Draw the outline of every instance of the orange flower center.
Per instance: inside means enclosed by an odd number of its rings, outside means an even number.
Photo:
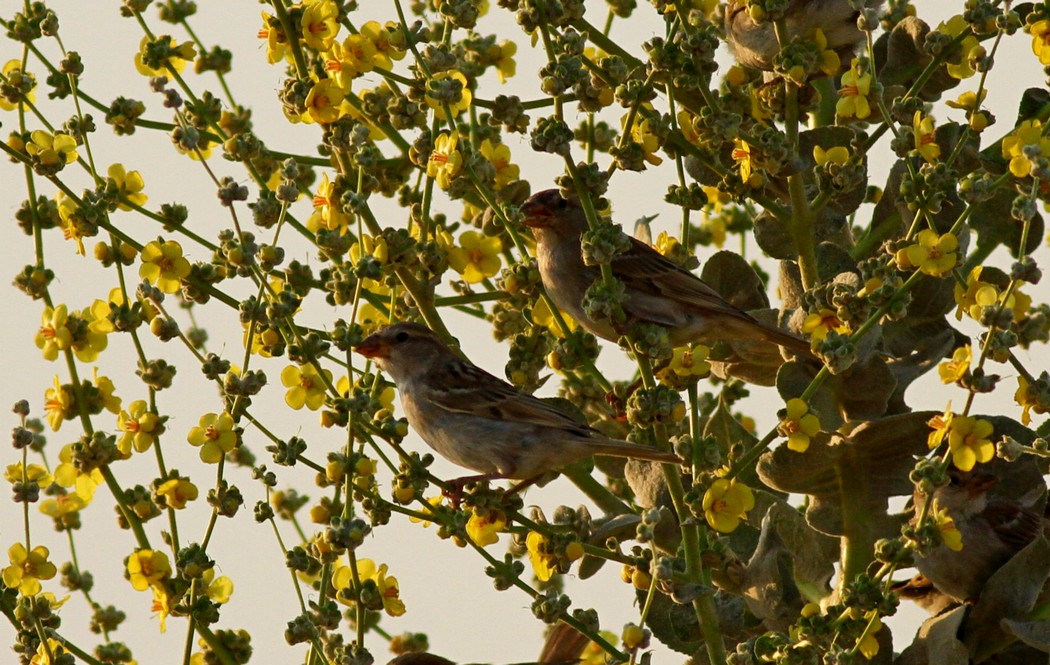
[[[219,439],[220,433],[213,425],[209,425],[205,430],[205,437],[208,439],[213,441]]]
[[[859,89],[857,85],[844,85],[839,91],[839,96],[842,97],[859,96]]]
[[[431,155],[430,159],[439,163],[444,164],[448,162],[448,155],[443,153],[435,152]]]
[[[50,326],[42,326],[39,330],[39,334],[46,339],[50,340],[55,338],[57,334],[56,330]]]

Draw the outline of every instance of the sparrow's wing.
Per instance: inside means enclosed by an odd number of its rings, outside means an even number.
[[[618,279],[622,281],[628,290],[668,299],[680,306],[689,305],[738,317],[744,320],[753,321],[749,315],[729,303],[711,287],[694,274],[684,269],[637,239],[631,238],[631,248],[626,252],[616,255],[611,262],[611,268]]]
[[[1028,545],[1042,529],[1044,522],[1041,516],[1033,511],[1025,509],[1014,502],[1000,501],[993,499],[988,502],[984,515],[989,524],[1002,539],[1016,551]]]
[[[432,373],[427,382],[427,398],[431,404],[450,412],[469,415],[480,418],[560,429],[582,437],[590,437],[598,432],[592,428],[578,422],[566,413],[539,399],[522,392],[506,382],[471,364],[466,363],[458,358],[451,358],[441,369]]]

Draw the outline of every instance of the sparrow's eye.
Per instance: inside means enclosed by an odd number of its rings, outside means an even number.
[[[403,343],[409,339],[409,334],[405,331],[400,331],[395,337],[395,341],[399,343]]]
[[[558,202],[557,207],[562,210],[566,209],[568,205],[568,201],[567,200],[563,198],[559,198]]]

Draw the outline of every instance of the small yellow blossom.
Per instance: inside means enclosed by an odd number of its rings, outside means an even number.
[[[73,442],[63,446],[59,453],[59,463],[54,470],[54,482],[64,488],[75,488],[74,493],[89,503],[93,497],[96,487],[103,483],[104,479],[99,468],[86,473],[81,472],[73,462]]]
[[[139,550],[126,559],[126,574],[134,589],[142,592],[151,586],[160,585],[171,575],[172,571],[169,559],[163,551]]]
[[[314,122],[326,124],[332,123],[339,119],[342,114],[341,105],[346,96],[348,90],[333,79],[327,78],[314,83],[309,92],[305,101],[306,111],[302,118],[306,122]]]
[[[949,424],[948,443],[952,456],[952,464],[963,472],[972,470],[976,463],[984,463],[989,461],[995,456],[995,445],[989,438],[993,432],[993,427],[991,423],[985,420],[966,416],[954,416]]]
[[[135,54],[134,63],[136,68],[141,75],[149,77],[163,76],[168,74],[170,69],[181,73],[185,68],[186,62],[192,60],[196,57],[196,51],[193,43],[188,41],[179,45],[171,36],[162,35],[151,41],[150,36],[144,36],[140,42],[140,50]],[[157,69],[146,63],[150,53],[155,49],[159,51],[167,51],[167,56],[163,57]]]
[[[172,478],[160,484],[156,489],[155,494],[158,498],[158,502],[163,506],[178,510],[184,509],[189,502],[195,500],[199,494],[199,490],[191,481],[186,478]],[[160,501],[161,497],[164,501]]]
[[[495,185],[500,188],[519,179],[520,171],[519,166],[512,163],[510,149],[507,145],[502,143],[494,145],[489,139],[485,139],[480,146],[480,153],[495,167]]]
[[[814,342],[819,342],[825,339],[829,332],[833,331],[840,334],[849,334],[851,330],[848,324],[840,320],[835,312],[829,309],[823,308],[817,312],[809,314],[804,321],[801,329],[803,333],[809,335]]]
[[[861,121],[871,116],[871,108],[867,97],[870,93],[872,77],[869,71],[862,71],[860,59],[853,59],[850,69],[843,74],[839,91],[839,99],[836,104],[836,114],[842,118],[850,118],[854,117]]]
[[[30,552],[20,543],[16,543],[9,548],[8,554],[11,565],[2,569],[2,579],[5,585],[9,588],[17,589],[21,596],[34,596],[42,591],[40,581],[52,579],[57,573],[57,569],[54,564],[48,561],[49,551],[46,546],[36,546]]]
[[[6,87],[12,90],[22,90],[22,99],[27,100],[31,103],[35,102],[36,77],[32,74],[23,70],[21,60],[17,59],[11,59],[5,64],[0,72],[6,81]],[[0,95],[0,110],[11,111],[21,105],[21,101],[13,102]]]
[[[955,416],[951,410],[951,403],[949,402],[944,413],[933,417],[927,423],[932,430],[928,436],[927,442],[930,449],[934,449],[940,446],[951,427],[951,423]]]
[[[1026,154],[1026,148],[1032,146],[1039,155],[1050,158],[1050,138],[1044,137],[1042,121],[1036,119],[1022,121],[1010,134],[1003,138],[1001,147],[1003,158],[1009,161],[1009,170],[1014,177],[1023,178],[1030,174],[1032,167],[1032,162]]]
[[[804,452],[809,448],[811,438],[820,432],[821,426],[817,416],[809,412],[809,406],[803,399],[793,398],[787,401],[785,419],[780,422],[777,428],[780,435],[788,437],[788,448],[796,452]]]
[[[190,264],[184,257],[181,245],[176,241],[151,241],[141,251],[141,264],[139,273],[140,277],[156,285],[162,292],[171,294],[179,290],[182,279],[188,276],[191,270]]]
[[[462,155],[458,149],[458,132],[454,131],[450,134],[444,132],[438,135],[434,142],[434,147],[429,157],[427,165],[427,176],[436,180],[439,187],[444,190],[448,190],[452,178],[458,174],[462,166],[463,160]]]
[[[877,633],[881,630],[882,626],[881,621],[874,610],[865,616],[869,619],[870,625],[860,638],[857,645],[857,649],[866,659],[870,660],[877,655],[880,648]]]
[[[63,421],[75,417],[74,409],[75,401],[71,390],[67,390],[66,386],[60,384],[58,376],[54,376],[53,388],[46,388],[44,408],[49,425],[53,431],[58,431]]]
[[[431,85],[451,79],[459,82],[461,88],[459,101],[447,103],[453,117],[458,116],[472,104],[472,93],[469,87],[468,82],[464,74],[458,70],[447,70],[434,75],[428,85],[425,100],[428,106],[434,110],[436,118],[444,122],[449,119],[445,111],[445,104],[434,98],[430,91]]]
[[[546,300],[540,297],[531,311],[531,320],[533,324],[545,327],[560,340],[565,337],[565,333],[554,317],[549,308]],[[572,317],[566,313],[559,310],[562,319],[570,332],[574,330],[578,327],[578,322]]]
[[[369,21],[360,27],[360,34],[371,42],[375,50],[373,61],[376,67],[387,70],[391,69],[393,65],[392,61],[401,60],[405,55],[403,44],[399,46],[401,39],[400,27],[395,24],[381,25],[376,21]]]
[[[156,413],[149,411],[147,403],[142,400],[135,400],[129,405],[128,410],[119,412],[117,427],[123,433],[118,442],[118,447],[123,455],[130,456],[132,448],[137,452],[144,452],[150,448],[157,438],[164,430],[163,422]]]
[[[633,623],[629,623],[625,625],[621,635],[621,641],[624,647],[628,650],[634,650],[639,648],[643,648],[649,643],[650,632]]]
[[[1042,65],[1050,65],[1050,20],[1044,19],[1035,22],[1025,29],[1032,35],[1032,50],[1039,60]]]
[[[517,51],[517,45],[513,42],[509,40],[505,40],[493,48],[498,49],[498,54],[496,57],[496,65],[497,75],[500,83],[504,83],[516,74],[516,63],[514,56]]]
[[[462,276],[467,283],[472,284],[480,282],[484,279],[498,274],[501,264],[502,240],[497,236],[486,236],[476,231],[466,231],[459,237],[459,246],[448,247],[448,258],[449,266]]]
[[[315,233],[321,229],[332,231],[339,230],[341,236],[347,232],[351,217],[342,211],[342,207],[338,200],[339,193],[336,191],[334,182],[329,181],[327,173],[322,173],[321,181],[313,198],[313,211],[306,221],[306,227]]]
[[[76,150],[77,142],[70,134],[60,132],[53,134],[43,130],[35,130],[30,135],[30,142],[26,143],[26,153],[32,157],[34,167],[42,167],[48,174],[52,174],[78,159],[78,154]]]
[[[714,529],[723,533],[730,533],[737,529],[741,521],[747,518],[747,512],[755,506],[755,500],[752,490],[746,485],[735,480],[721,478],[714,481],[704,494],[702,504],[706,521]]]
[[[320,375],[315,366],[311,364],[301,366],[291,365],[284,368],[281,373],[282,385],[289,389],[285,396],[285,401],[288,406],[296,410],[302,409],[304,405],[309,409],[316,411],[323,405],[326,393],[326,386],[332,382],[332,373],[326,369]]]
[[[981,320],[982,310],[993,305],[998,301],[999,295],[998,289],[991,283],[981,281],[980,276],[983,270],[983,266],[975,266],[967,277],[965,288],[957,283],[954,288],[954,295],[957,306],[956,319],[961,320],[964,312],[975,320]]]
[[[305,3],[300,23],[304,43],[309,47],[319,52],[327,51],[332,45],[339,28],[338,23],[338,9],[335,2],[331,0],[317,0],[317,1]]]
[[[745,185],[752,187],[759,187],[764,183],[764,179],[761,174],[754,171],[757,166],[757,160],[755,160],[751,152],[751,147],[748,142],[742,139],[734,138],[733,140],[734,148],[731,154],[732,159],[737,162],[738,170],[741,179]]]
[[[257,33],[257,38],[267,40],[267,59],[270,64],[274,64],[282,60],[291,60],[292,54],[288,44],[287,36],[279,19],[265,12],[262,12],[263,26]]]
[[[72,334],[67,326],[68,316],[68,309],[66,305],[61,304],[54,308],[45,307],[41,319],[41,325],[36,334],[34,340],[37,347],[42,350],[44,359],[51,361],[56,360],[59,352],[70,348],[72,341]]]
[[[40,502],[39,509],[41,513],[53,518],[58,523],[63,523],[68,516],[76,514],[90,503],[90,497],[85,498],[84,496],[76,492],[69,493],[49,494],[49,498]]]
[[[824,166],[829,163],[843,166],[848,163],[850,157],[848,148],[844,146],[836,146],[826,150],[818,145],[813,148],[813,156],[815,161],[818,166]]]
[[[144,181],[139,172],[134,170],[129,172],[122,164],[116,163],[109,166],[107,173],[108,177],[113,181],[121,198],[127,201],[122,200],[118,205],[119,210],[132,211],[131,205],[144,206],[148,199],[147,195],[142,192],[144,188]]]
[[[935,277],[940,276],[952,270],[957,262],[958,238],[949,232],[939,236],[933,229],[923,229],[916,238],[917,243],[898,250],[896,258],[899,267],[904,270],[917,269],[923,273]]]
[[[928,162],[935,162],[940,157],[941,149],[936,140],[934,120],[931,116],[924,116],[921,111],[916,111],[913,117],[912,132],[915,150]]]
[[[698,344],[694,346],[676,347],[667,369],[682,378],[697,377],[703,377],[709,374],[711,366],[707,359],[711,349],[704,345]]]
[[[539,532],[530,531],[526,537],[526,546],[535,576],[542,582],[550,581],[554,574],[567,571],[569,565],[583,556],[583,547],[579,542],[573,541],[566,545],[563,552],[559,553],[555,543]]]
[[[238,435],[234,428],[234,422],[232,416],[224,411],[222,414],[208,413],[201,417],[198,426],[191,429],[187,437],[188,442],[193,445],[201,447],[200,456],[201,460],[207,463],[217,463],[227,453],[233,450],[238,441]]]
[[[1024,376],[1017,376],[1018,387],[1014,395],[1015,402],[1022,407],[1021,423],[1027,427],[1031,422],[1031,411],[1041,415],[1050,412],[1050,400],[1048,396],[1050,392],[1050,373],[1044,370],[1036,381],[1036,385],[1032,386]]]
[[[384,611],[390,616],[402,616],[407,609],[400,597],[399,586],[396,578],[387,576],[388,564],[382,564],[377,567],[374,561],[367,559],[356,559],[358,578],[362,584],[368,581],[373,582],[380,596]],[[332,585],[338,592],[336,597],[339,602],[350,605],[350,599],[357,594],[343,592],[352,588],[354,579],[353,572],[349,566],[339,564],[332,575]]]
[[[939,375],[943,384],[957,383],[963,380],[969,373],[972,356],[971,345],[967,345],[955,349],[951,360],[945,361],[939,364],[938,369]]]
[[[638,145],[642,152],[646,161],[654,166],[662,163],[662,158],[655,154],[660,146],[660,139],[652,132],[650,120],[639,113],[635,115],[633,123],[629,129],[630,138]],[[630,117],[629,113],[621,117],[621,131],[628,132],[627,122]],[[641,106],[646,109],[652,109],[651,104],[646,103]]]
[[[33,464],[24,467],[22,462],[18,462],[7,466],[4,473],[4,479],[13,484],[15,483],[30,482],[35,483],[43,489],[52,484],[53,480],[51,475],[44,466]]]
[[[498,542],[498,532],[505,531],[507,522],[505,514],[498,510],[492,510],[486,515],[482,516],[475,512],[471,515],[466,526],[467,535],[478,545],[483,547]]]
[[[935,502],[932,507],[931,516],[939,530],[942,541],[946,547],[953,551],[957,552],[962,550],[964,545],[961,532],[955,525],[953,519],[948,513],[946,508],[942,508]]]
[[[967,34],[958,45],[953,47],[946,60],[946,70],[950,77],[961,80],[972,77],[975,73],[973,65],[977,58],[982,56],[984,50],[969,24],[961,14],[956,14],[946,22],[941,22],[936,31],[950,35],[954,39],[965,32]]]
[[[161,633],[166,633],[166,619],[171,612],[175,600],[165,584],[156,584],[149,587],[153,595],[153,600],[151,606],[152,611],[159,621],[159,628]]]

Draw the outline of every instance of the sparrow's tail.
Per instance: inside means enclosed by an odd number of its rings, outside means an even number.
[[[592,452],[597,455],[638,459],[671,464],[681,464],[682,460],[672,452],[662,450],[652,447],[614,439],[591,441]]]
[[[765,339],[782,347],[804,358],[814,358],[816,357],[811,348],[809,341],[777,327],[766,325],[759,322],[764,334]]]

